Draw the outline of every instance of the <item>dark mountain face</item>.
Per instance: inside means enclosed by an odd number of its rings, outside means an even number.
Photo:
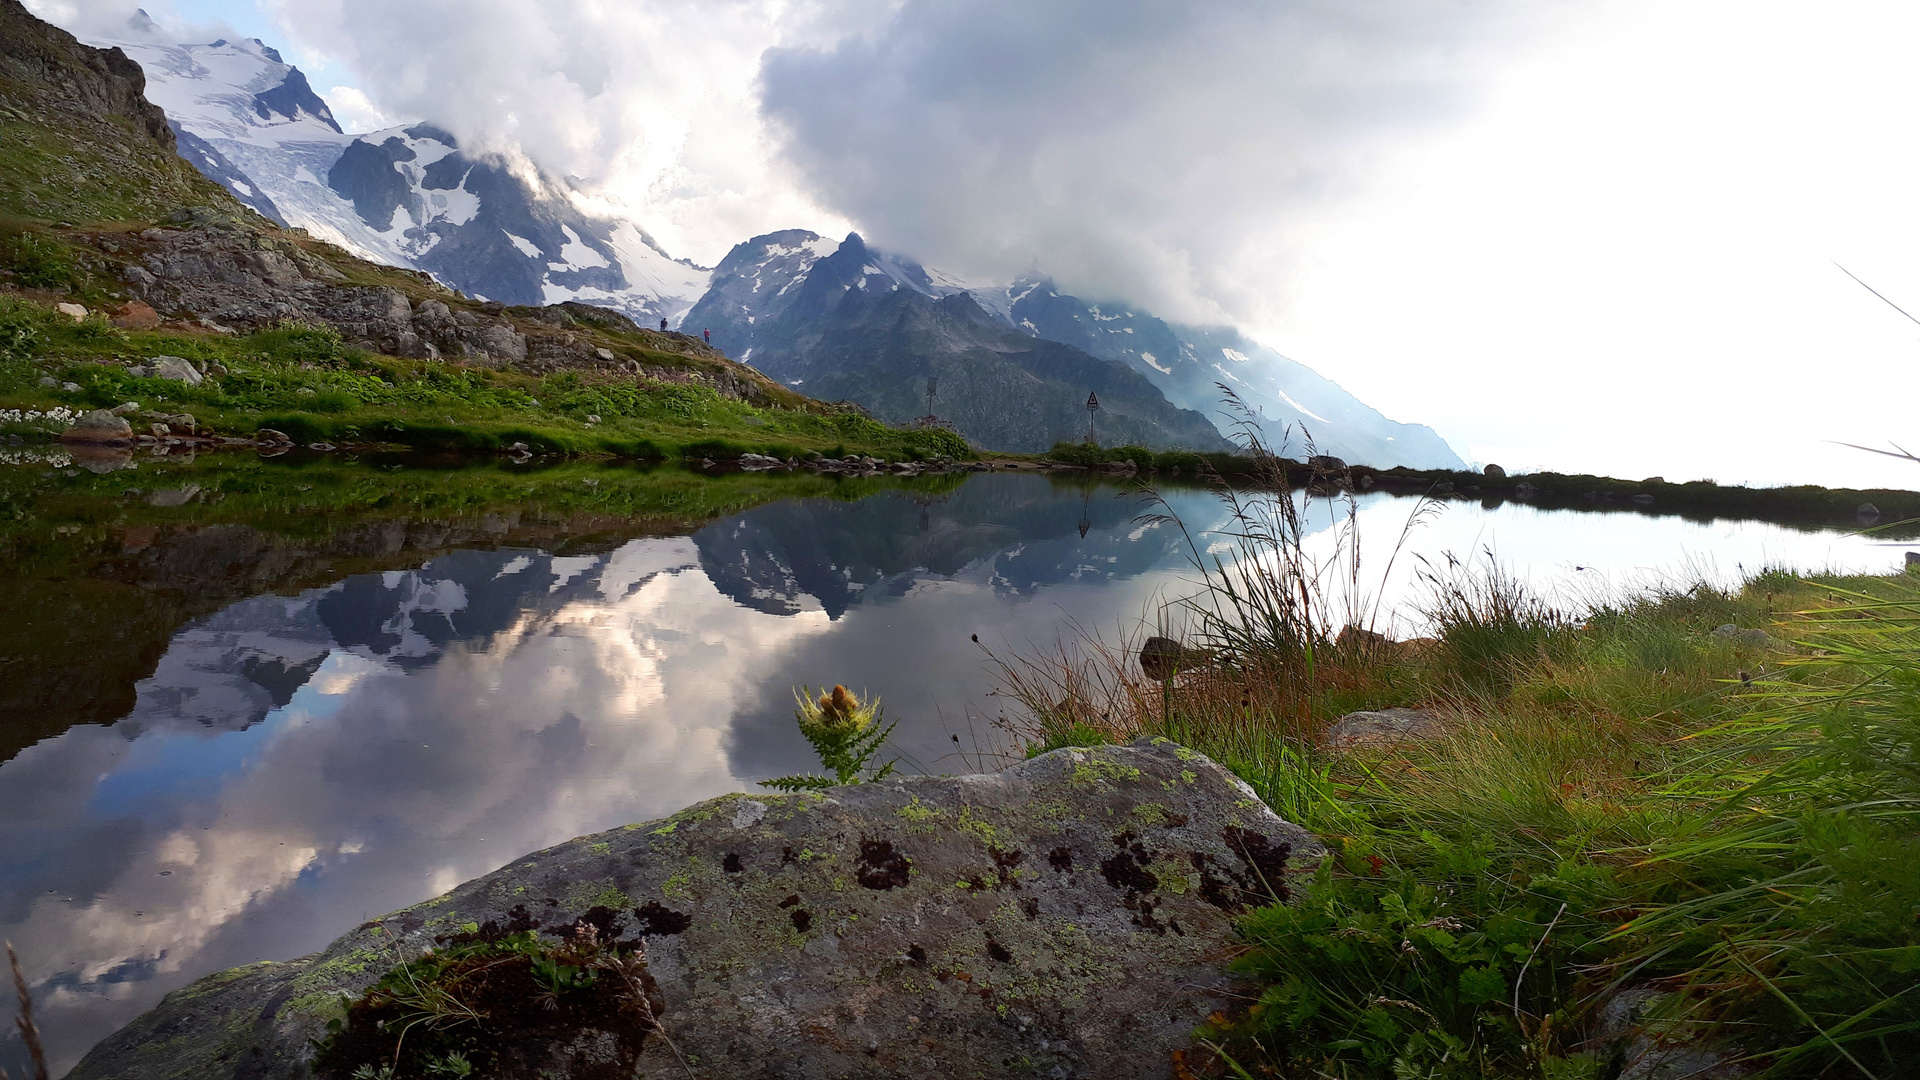
[[[1070,345],[1035,339],[999,322],[966,293],[937,286],[922,267],[868,248],[856,233],[835,247],[811,233],[796,230],[759,237],[736,247],[715,271],[713,287],[689,315],[684,325],[715,330],[715,343],[781,381],[821,400],[853,400],[886,422],[909,423],[927,413],[927,379],[939,380],[932,413],[985,448],[1034,452],[1088,436],[1087,396],[1097,393],[1101,407],[1095,423],[1100,442],[1165,448],[1224,449],[1228,444],[1203,415],[1171,405],[1149,381],[1122,363],[1100,359]]]
[[[337,132],[342,131],[326,103],[311,88],[304,73],[293,67],[280,85],[255,95],[255,111],[263,121],[278,116],[294,121],[304,114],[318,119]],[[279,56],[272,49],[262,49],[277,62]]]
[[[402,139],[390,138],[379,144],[359,140],[349,144],[329,172],[327,177],[329,187],[352,202],[361,219],[378,228],[386,228],[397,210],[411,201],[412,188],[394,167],[399,162],[414,160],[417,155]]]
[[[682,326],[689,331],[712,330],[713,344],[729,355],[750,361],[760,342],[760,331],[772,328],[791,305],[815,264],[834,251],[837,245],[809,231],[796,229],[762,235],[734,246],[714,270],[708,289],[687,315]]]
[[[386,232],[398,223],[416,252],[413,262],[442,282],[468,293],[511,304],[540,305],[547,302],[547,285],[614,295],[630,289],[618,253],[611,244],[612,224],[581,215],[563,200],[540,195],[496,158],[466,156],[452,134],[427,123],[377,142],[364,138],[349,143],[328,173],[328,187],[353,204],[355,212],[369,227]],[[474,203],[471,215],[448,215],[445,204],[448,199]]]

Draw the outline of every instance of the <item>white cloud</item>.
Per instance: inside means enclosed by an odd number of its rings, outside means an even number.
[[[406,118],[394,116],[378,106],[363,92],[356,87],[343,85],[332,87],[323,94],[337,121],[345,132],[361,132],[381,130],[405,122]]]

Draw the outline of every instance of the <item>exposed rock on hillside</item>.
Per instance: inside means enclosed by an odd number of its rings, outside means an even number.
[[[665,1005],[664,1028],[697,1075],[733,1078],[951,1076],[1133,1078],[1173,1076],[1173,1056],[1210,1012],[1230,1005],[1235,987],[1223,970],[1238,910],[1287,896],[1290,884],[1308,878],[1325,850],[1308,834],[1271,814],[1242,783],[1205,758],[1161,740],[1128,747],[1054,751],[997,775],[910,779],[794,796],[726,796],[665,819],[583,838],[529,856],[439,898],[363,926],[314,957],[235,970],[199,981],[94,1049],[71,1077],[301,1077],[342,993],[359,995],[403,956],[443,943],[532,929],[556,939],[584,923],[617,940],[642,938]],[[639,1076],[686,1076],[664,1040],[647,1039]]]
[[[10,80],[58,88],[64,105],[70,110],[98,118],[117,117],[130,121],[135,128],[168,150],[174,149],[174,136],[161,109],[144,99],[145,77],[140,67],[117,48],[102,50],[81,44],[72,35],[34,18],[17,0],[0,0],[0,73]]]
[[[140,67],[118,49],[96,49],[78,42],[73,36],[32,16],[17,0],[0,0],[0,146],[7,147],[0,183],[0,212],[49,219],[86,220],[151,216],[192,201],[235,207],[230,195],[204,179],[174,153],[176,139],[160,109],[143,98],[145,79]]]
[[[542,309],[506,309],[498,304],[476,304],[431,282],[424,274],[370,267],[338,250],[276,230],[219,215],[190,215],[187,228],[155,228],[112,242],[124,264],[122,278],[132,293],[167,315],[208,320],[225,328],[253,331],[290,319],[334,326],[351,342],[384,354],[417,358],[460,358],[496,366],[514,364],[525,370],[599,369],[682,379],[692,373],[729,395],[764,404],[782,396],[770,383],[691,336],[643,329],[618,313],[573,303]],[[593,336],[596,329],[638,339],[648,348],[682,355],[688,363],[664,366],[614,354]],[[370,281],[363,268],[393,283]]]

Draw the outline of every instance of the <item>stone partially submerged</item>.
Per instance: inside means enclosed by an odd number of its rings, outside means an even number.
[[[641,940],[664,1003],[665,1039],[645,1038],[640,1077],[809,1078],[939,1076],[1146,1078],[1174,1076],[1174,1055],[1211,1012],[1233,1006],[1237,984],[1225,968],[1236,948],[1233,917],[1248,906],[1283,900],[1311,876],[1325,850],[1311,835],[1272,814],[1237,778],[1199,754],[1160,739],[1124,747],[1056,750],[994,775],[910,778],[796,795],[729,795],[664,819],[578,839],[526,857],[443,896],[359,927],[316,956],[214,974],[180,991],[97,1047],[70,1076],[73,1080],[310,1076],[314,1042],[341,1013],[341,995],[358,996],[401,960],[443,943],[532,930],[557,940],[586,924],[616,941]]]

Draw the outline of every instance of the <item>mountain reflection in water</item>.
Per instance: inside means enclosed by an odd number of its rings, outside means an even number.
[[[58,1069],[176,987],[213,970],[313,951],[361,921],[428,898],[523,854],[578,835],[664,815],[695,801],[814,765],[791,720],[793,686],[839,682],[880,695],[900,727],[893,745],[912,770],[970,772],[997,748],[992,678],[969,635],[1001,651],[1048,645],[1071,623],[1108,632],[1135,625],[1155,601],[1191,587],[1181,529],[1139,519],[1151,506],[1114,486],[1065,486],[1037,476],[981,475],[948,492],[892,490],[857,501],[810,499],[768,503],[682,536],[645,537],[574,555],[471,536],[414,568],[331,575],[311,551],[273,558],[305,568],[294,587],[263,571],[166,632],[157,659],[96,669],[138,671],[123,684],[81,687],[89,657],[45,656],[44,699],[27,702],[32,734],[0,769],[0,934],[20,945]],[[1492,542],[1523,568],[1678,566],[1690,551],[1718,554],[1721,564],[1882,565],[1899,556],[1854,539],[1750,525],[1455,505],[1416,537],[1421,550],[1467,553]],[[211,574],[209,558],[143,550],[120,570],[142,588]],[[1173,493],[1172,506],[1204,546],[1226,518],[1209,493]],[[1395,537],[1412,503],[1375,496],[1362,503],[1362,535]],[[279,550],[220,525],[180,540],[248,553]],[[1413,560],[1403,556],[1392,591],[1404,595]],[[17,1068],[19,1045],[0,1042],[0,1065]],[[1318,543],[1335,536],[1323,511]]]
[[[791,686],[841,682],[879,694],[900,726],[894,751],[926,770],[971,771],[997,733],[975,713],[990,686],[971,633],[996,644],[1052,640],[1064,613],[1106,624],[1135,615],[1181,558],[1173,528],[1135,524],[1141,501],[1114,488],[1062,489],[1038,477],[991,476],[942,496],[893,491],[857,502],[810,500],[767,504],[681,537],[635,539],[604,553],[558,557],[536,549],[452,550],[415,569],[359,574],[293,595],[252,595],[178,629],[117,723],[79,723],[0,764],[0,933],[20,944],[38,987],[42,1026],[62,1063],[190,978],[237,964],[310,952],[360,921],[426,898],[561,839],[667,814],[692,802],[815,765],[791,721]],[[1192,496],[1191,512],[1218,516],[1210,497]]]

